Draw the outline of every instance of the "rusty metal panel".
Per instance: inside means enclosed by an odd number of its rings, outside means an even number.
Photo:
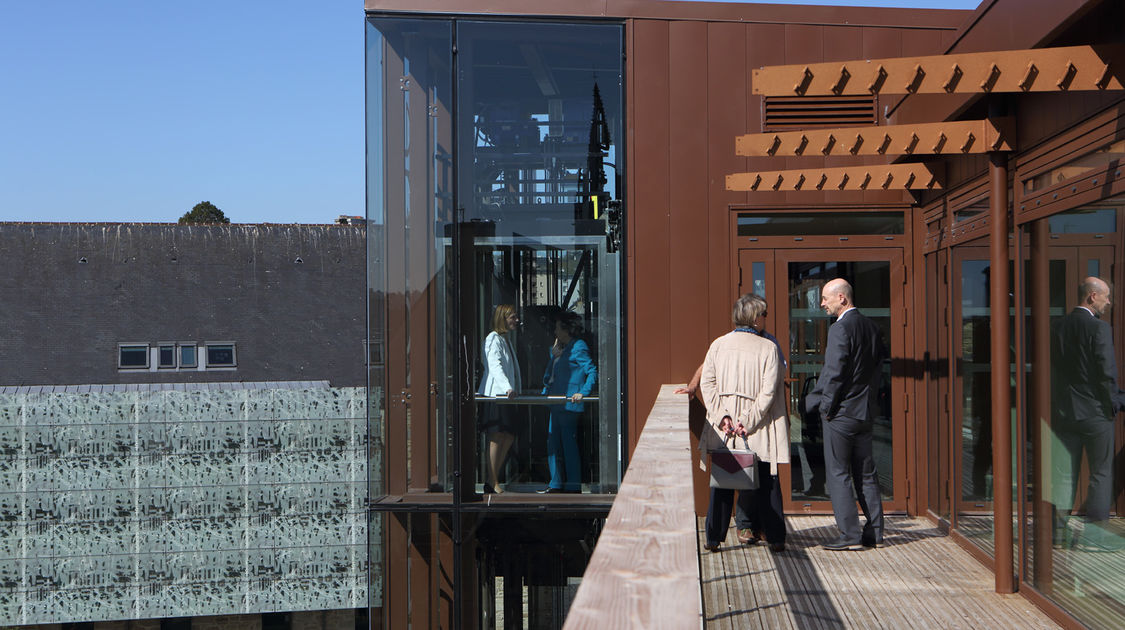
[[[746,160],[729,152],[729,132],[744,129],[745,111],[749,99],[746,49],[749,30],[744,24],[713,24],[709,27],[707,76],[709,146],[706,166],[714,182],[719,174],[746,167]],[[730,326],[729,311],[733,294],[729,242],[730,223],[726,214],[730,204],[744,203],[747,197],[746,193],[725,191],[713,183],[708,189],[707,204],[710,216],[708,223],[708,251],[704,253],[708,277],[709,306],[706,319],[698,321],[713,338],[728,331]],[[699,311],[698,306],[678,301],[676,308]],[[727,137],[726,147],[721,139]]]
[[[765,65],[786,63],[785,50],[781,44],[784,40],[786,28],[785,24],[751,24],[748,31],[746,68],[751,68]],[[733,159],[739,160],[743,167],[735,167],[723,173],[775,168],[782,168],[776,162],[766,158],[752,158],[748,160],[734,155],[730,150],[730,136],[718,141],[720,148]],[[747,117],[748,125],[735,134],[761,130],[764,117],[764,106],[762,99],[749,98]],[[762,203],[784,203],[784,193],[760,193],[755,197],[763,197]],[[749,74],[745,72],[742,81],[743,93],[749,94]],[[746,203],[748,199],[747,193],[741,193],[740,203]]]
[[[865,190],[940,189],[941,164],[929,166],[921,163],[873,165],[846,167],[796,169],[780,171],[768,171],[732,174],[726,177],[727,190],[770,191],[808,191]]]
[[[860,54],[846,59],[898,58],[904,55],[902,48],[904,36],[902,30],[866,27],[862,29],[863,35],[863,49]],[[845,58],[835,57],[824,61],[845,60]],[[935,51],[926,51],[927,54],[934,54]]]
[[[832,156],[883,155],[926,155],[980,153],[991,151],[1011,151],[1010,134],[1003,133],[1011,124],[986,119],[980,120],[877,127],[825,129],[739,135],[735,140],[736,154],[747,156],[791,156],[814,155]]]
[[[669,241],[667,282],[675,290],[675,300],[669,293],[669,329],[667,334],[669,355],[669,382],[687,381],[702,358],[702,353],[709,341],[706,329],[701,323],[705,316],[702,306],[708,304],[708,285],[698,280],[708,264],[708,221],[701,219],[701,213],[706,210],[709,192],[708,163],[711,144],[707,133],[701,133],[697,121],[709,121],[709,111],[714,94],[709,90],[708,78],[711,70],[708,61],[709,24],[700,22],[674,22],[670,24],[669,42],[670,54],[669,81],[675,87],[668,96],[670,119],[681,123],[669,125],[669,143],[675,150],[669,150],[669,169],[674,175],[669,178],[669,231],[676,236]],[[740,109],[736,104],[724,99],[730,110]],[[741,121],[740,111],[729,111],[735,116]]]
[[[670,138],[669,23],[660,21],[638,21],[634,23],[631,61],[631,90],[629,95],[632,109],[629,184],[630,202],[626,213],[630,256],[626,272],[628,315],[628,339],[630,375],[629,400],[636,402],[629,407],[629,451],[635,447],[643,419],[660,386],[668,377],[667,344],[651,343],[653,339],[665,339],[669,332],[668,313],[671,289],[664,273],[654,271],[667,268],[667,253],[670,242],[669,222]]]
[[[851,59],[863,57],[864,33],[870,29],[858,28],[851,26],[837,26],[827,25],[821,27],[822,51],[822,61],[837,59]],[[891,29],[877,29],[885,30],[898,31]],[[882,56],[890,56],[885,52]]]
[[[1119,90],[1124,88],[1121,76],[1125,69],[1125,44],[1015,50],[785,65],[760,68],[753,71],[753,93],[772,96],[793,95],[930,94],[961,94],[1047,92],[1087,90]]]
[[[714,111],[716,98],[730,107],[722,113],[741,119],[742,108],[738,106],[739,96],[745,103],[745,87],[732,86],[731,93],[716,97],[708,80],[716,63],[708,64],[713,25],[702,23],[671,23],[669,81],[678,88],[668,95],[670,118],[681,123],[669,125],[669,166],[670,170],[669,219],[670,235],[666,282],[670,290],[663,295],[669,317],[666,335],[668,350],[668,382],[687,382],[701,362],[710,340],[706,324],[709,300],[709,250],[710,211],[709,158],[715,147],[713,127],[718,121],[710,119],[709,112]],[[694,500],[705,499],[707,482],[706,478],[696,481]],[[707,133],[700,133],[703,120],[707,122]],[[695,507],[705,513],[706,503]],[[731,58],[735,57],[734,51],[728,51]],[[733,72],[730,78],[738,81]]]

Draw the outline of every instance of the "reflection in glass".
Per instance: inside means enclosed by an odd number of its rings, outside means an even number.
[[[765,274],[765,262],[751,262],[751,271],[752,283],[751,292],[761,297],[765,298],[767,289]]]
[[[992,431],[991,408],[991,336],[989,298],[989,278],[990,262],[986,260],[962,260],[960,267],[961,288],[960,349],[960,373],[962,384],[962,415],[961,430],[962,442],[961,499],[974,504],[975,508],[983,511],[992,497]]]
[[[940,517],[949,520],[951,513],[948,492],[949,466],[951,447],[950,413],[946,404],[950,389],[948,323],[944,317],[927,317],[925,362],[928,399],[927,416],[928,442],[926,456],[929,509]],[[948,250],[939,250],[926,255],[926,312],[932,314],[945,313],[948,302],[947,284],[943,280],[949,259]]]
[[[1025,330],[1029,361],[1023,376],[1029,393],[1027,422],[1029,442],[1028,480],[1031,504],[1027,512],[1029,543],[1025,551],[1032,584],[1089,627],[1117,627],[1125,610],[1125,526],[1120,488],[1115,483],[1121,477],[1120,406],[1121,315],[1114,303],[1123,298],[1112,265],[1122,246],[1116,227],[1117,203],[1111,200],[1044,218],[1024,227],[1024,249],[1029,277]],[[1106,284],[1084,283],[1097,270]],[[1108,305],[1099,296],[1100,288],[1108,288]]]
[[[458,59],[458,197],[471,228],[457,263],[472,267],[460,277],[472,278],[471,300],[463,290],[458,307],[472,309],[477,340],[488,334],[488,322],[497,304],[512,304],[522,321],[508,336],[519,367],[522,390],[515,398],[497,402],[479,400],[476,408],[478,428],[491,407],[511,407],[513,438],[509,456],[498,465],[497,478],[504,488],[494,486],[482,437],[477,480],[481,491],[496,489],[526,493],[549,486],[570,491],[613,492],[620,478],[620,413],[618,400],[620,329],[619,308],[620,245],[612,203],[620,198],[622,122],[621,26],[466,21],[457,23]],[[552,348],[560,337],[555,327],[560,319],[575,322],[573,338],[557,347],[585,348],[589,366],[575,392],[552,380]],[[561,404],[562,397],[581,391],[586,400]],[[453,242],[448,240],[447,258],[452,264]]]
[[[960,443],[957,448],[959,488],[955,495],[957,501],[956,516],[958,530],[987,553],[992,554],[994,541],[993,494],[993,467],[992,369],[997,363],[1010,372],[1015,369],[1013,345],[1004,358],[992,357],[991,336],[991,267],[987,249],[973,244],[960,249],[954,247],[954,262],[951,266],[959,297],[955,295],[953,326],[955,373],[959,380],[955,396],[959,429],[954,438]],[[1012,292],[1014,275],[1009,268],[1009,296]],[[1010,397],[1014,410],[1017,398]]]
[[[1094,151],[1064,165],[1055,168],[1024,181],[1024,193],[1030,193],[1043,189],[1109,166],[1112,163],[1119,162],[1125,155],[1125,140],[1119,140],[1103,146]]]
[[[537,221],[594,219],[594,206],[589,197],[606,193],[607,199],[618,198],[621,126],[621,31],[619,26],[461,22],[458,27],[458,56],[465,68],[459,86],[459,119],[462,128],[461,195],[468,219],[495,220],[521,217]]]
[[[902,212],[787,212],[783,213],[759,214],[743,213],[738,215],[737,228],[739,236],[859,235],[866,234],[904,234],[904,216]]]
[[[990,208],[990,199],[986,196],[977,199],[966,205],[957,208],[953,211],[954,221],[959,222],[977,217],[987,213]]]
[[[792,495],[794,500],[826,500],[823,435],[820,420],[804,412],[803,400],[812,389],[823,365],[825,344],[831,320],[820,307],[820,290],[825,282],[840,276],[853,284],[856,307],[876,324],[882,333],[885,347],[889,348],[891,322],[890,263],[885,261],[865,261],[861,262],[793,262],[788,265],[789,348],[790,376],[795,384],[790,390],[791,429]],[[891,403],[891,363],[889,359],[884,362],[878,399],[879,405],[874,414],[874,457],[884,499],[893,499],[893,457]]]
[[[369,321],[369,354],[373,457],[386,456],[385,462],[397,472],[386,479],[395,483],[394,492],[449,487],[451,476],[451,410],[454,403],[455,344],[451,343],[453,320],[445,310],[449,276],[436,244],[453,218],[452,184],[452,93],[451,24],[442,21],[383,18],[370,19],[367,34],[367,165]],[[372,495],[378,497],[387,489],[373,487]],[[385,452],[384,444],[394,444],[394,451]]]
[[[124,368],[142,368],[148,366],[148,361],[149,349],[147,345],[123,345],[119,347],[119,367]]]

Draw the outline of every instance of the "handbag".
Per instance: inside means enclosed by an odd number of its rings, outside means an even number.
[[[755,452],[749,449],[746,437],[742,436],[744,448],[737,448],[738,436],[729,436],[724,440],[722,448],[709,450],[710,470],[710,487],[741,490],[750,490],[759,488],[758,471],[758,458]],[[733,437],[733,448],[727,447],[727,441]]]

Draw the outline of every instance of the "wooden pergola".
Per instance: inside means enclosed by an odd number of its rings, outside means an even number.
[[[739,156],[791,157],[800,156],[886,156],[887,164],[762,171],[726,175],[727,191],[808,191],[889,189],[906,190],[934,190],[943,188],[941,163],[923,163],[917,158],[985,153],[989,155],[990,215],[991,305],[1008,304],[1010,275],[1008,267],[1009,198],[1007,154],[1015,149],[1011,120],[996,114],[982,120],[925,122],[920,124],[823,129],[740,135],[734,145]],[[767,97],[784,97],[954,94],[983,95],[1011,93],[1123,90],[1121,75],[1125,68],[1125,45],[1085,45],[1064,47],[773,66],[752,70],[752,92]],[[995,590],[1001,593],[1015,592],[1013,539],[1011,398],[1008,370],[992,370],[991,420],[993,435],[992,457],[995,541]],[[992,357],[1007,356],[1011,336],[1008,308],[993,308],[990,313]]]

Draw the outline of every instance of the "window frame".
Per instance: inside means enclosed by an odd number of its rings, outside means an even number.
[[[231,341],[209,341],[204,343],[204,361],[205,369],[210,370],[236,369],[238,364],[237,361],[237,348],[235,342]],[[231,354],[231,361],[229,364],[225,363],[213,363],[211,359],[211,352],[212,348],[227,347],[229,346]]]
[[[119,370],[130,371],[141,371],[150,369],[151,361],[151,345],[147,342],[120,342],[117,344],[118,350],[118,357],[117,366]],[[128,349],[139,349],[144,348],[144,361],[143,365],[126,365],[123,359],[123,353]]]
[[[179,369],[198,369],[199,365],[199,355],[198,344],[195,342],[182,342],[177,344],[176,349],[176,362]],[[193,355],[193,359],[191,363],[187,363],[183,361],[183,351],[188,348],[192,349]]]
[[[174,370],[179,367],[178,359],[177,344],[170,342],[160,342],[156,344],[157,352],[156,365],[157,369],[163,371]],[[170,362],[166,364],[163,360],[162,352],[166,349],[171,349],[172,353]]]

